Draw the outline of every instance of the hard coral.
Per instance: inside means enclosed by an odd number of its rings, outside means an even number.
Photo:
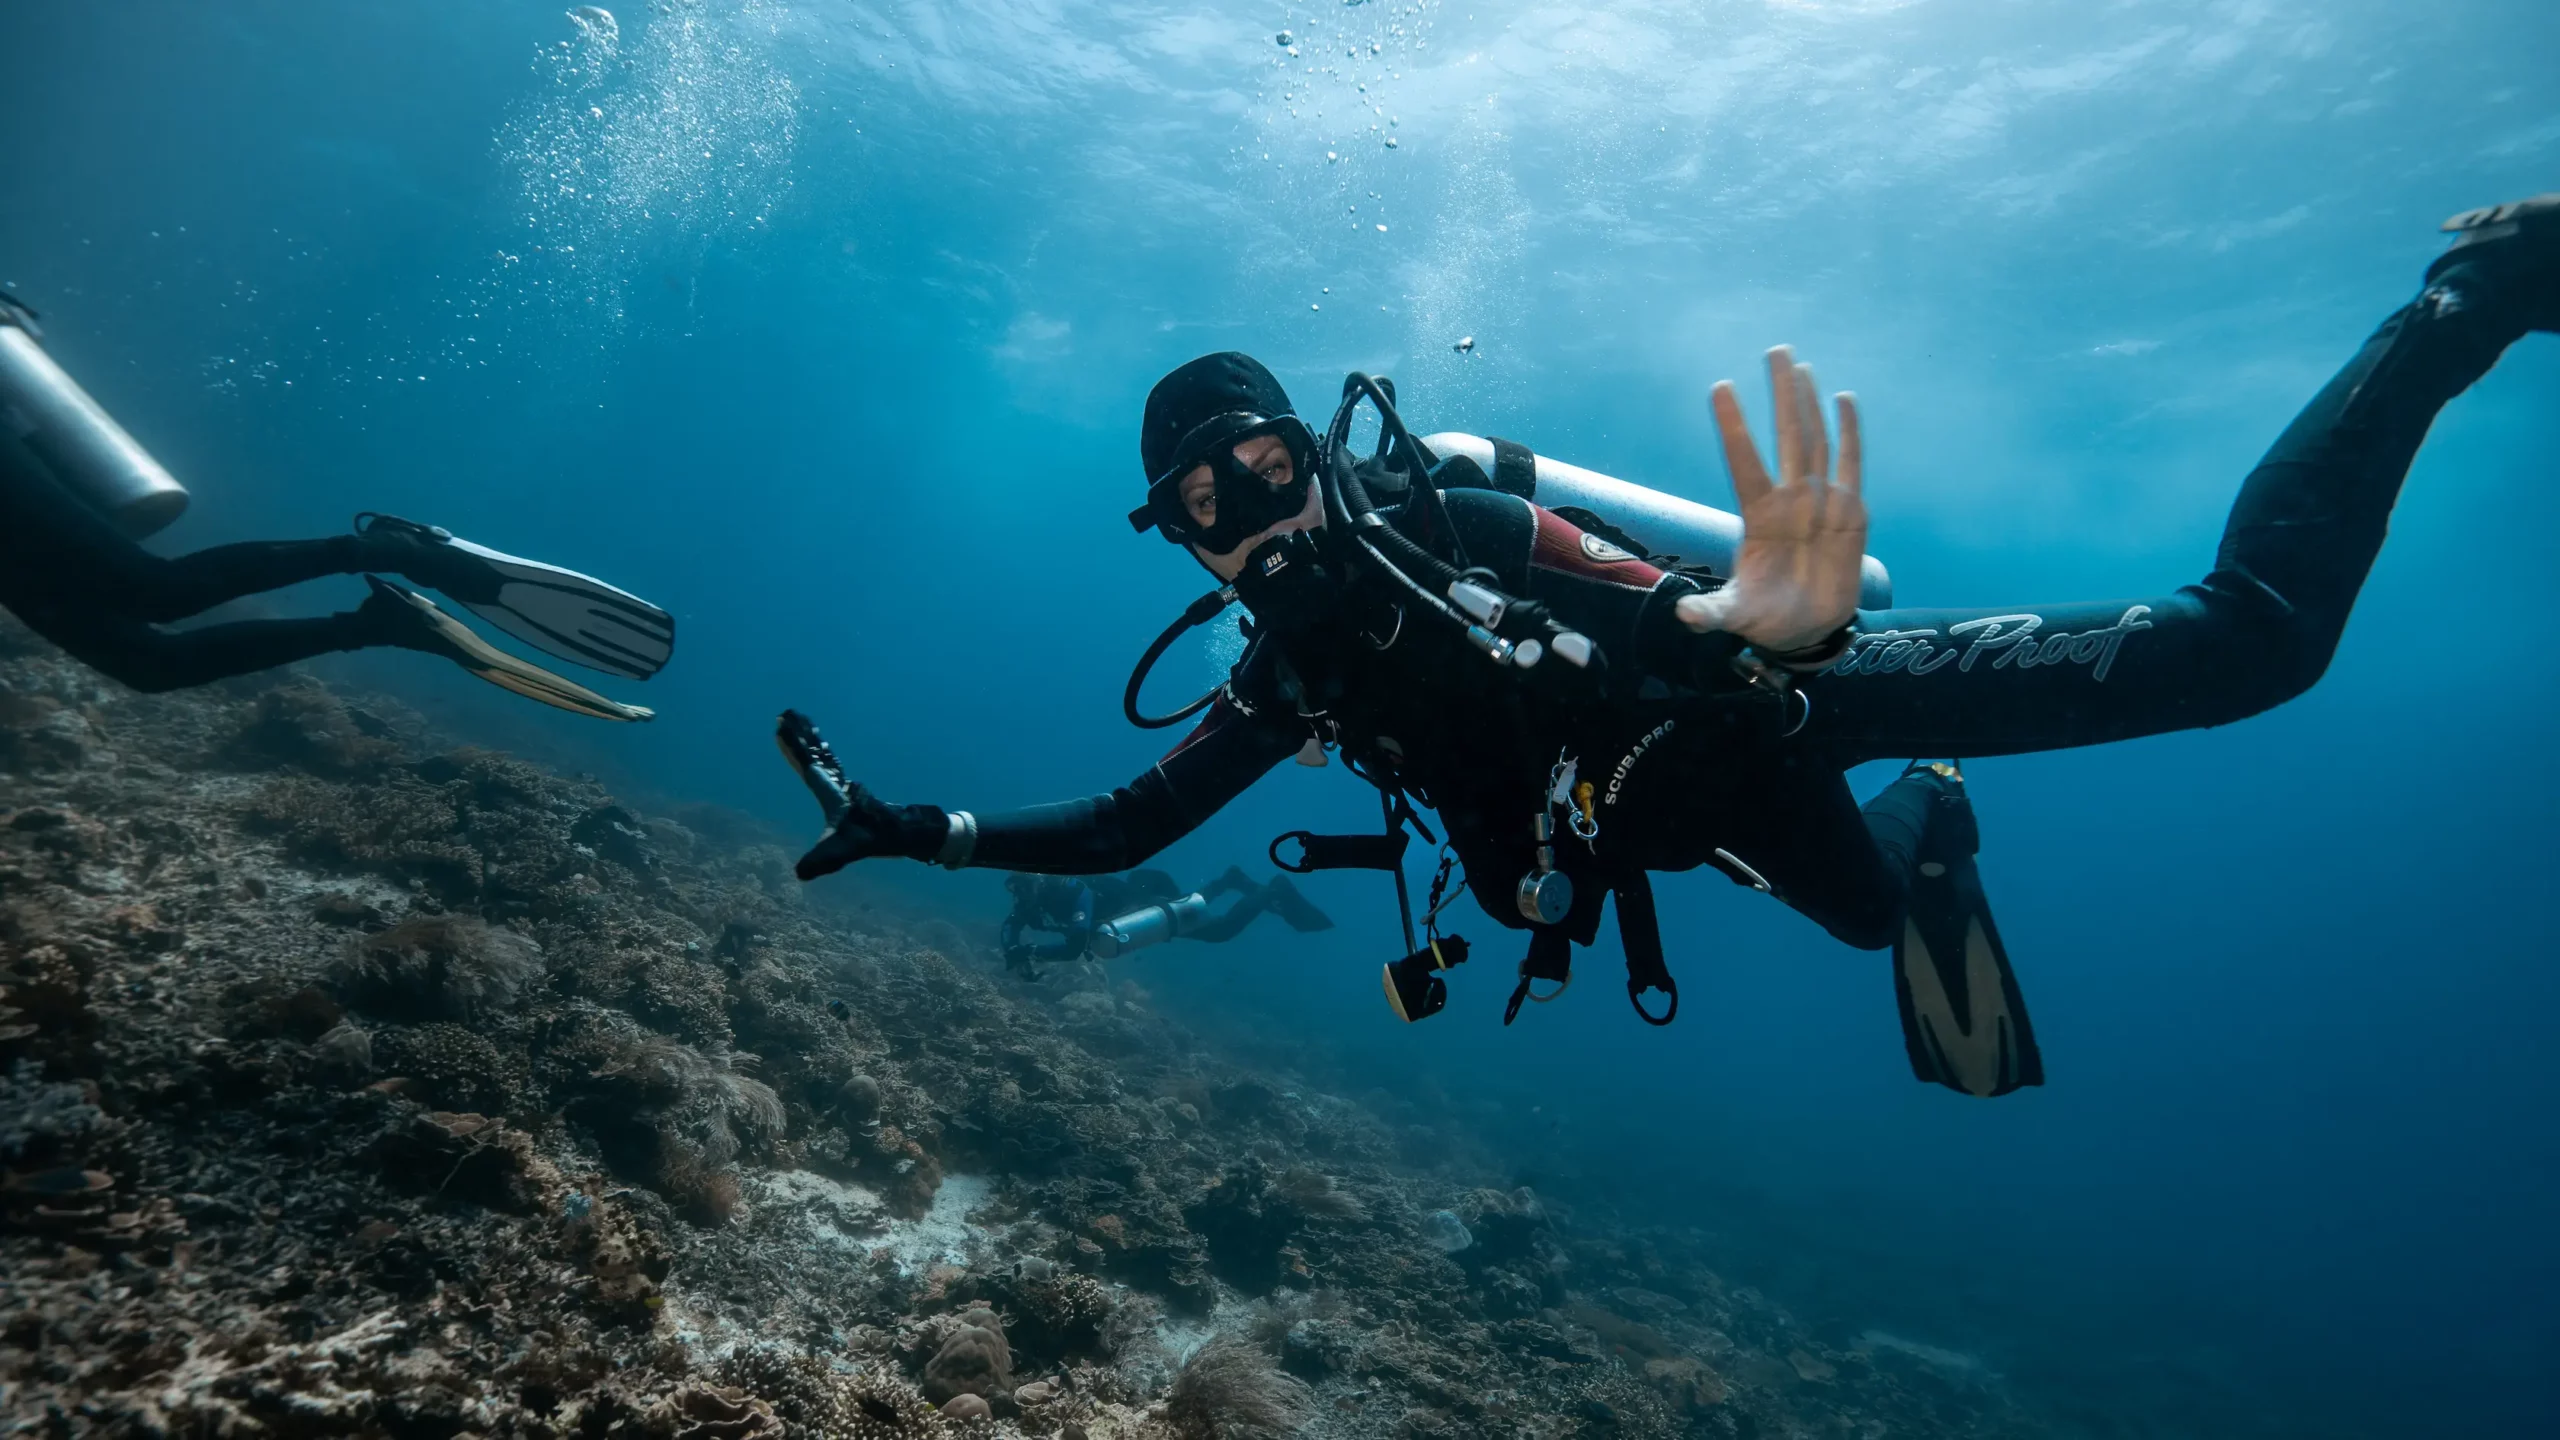
[[[914,1389],[874,1369],[839,1370],[814,1357],[744,1349],[726,1360],[721,1375],[731,1384],[770,1402],[794,1440],[914,1440],[942,1433],[934,1409]]]
[[[1165,1417],[1179,1440],[1277,1440],[1297,1434],[1313,1415],[1313,1392],[1301,1381],[1282,1373],[1264,1351],[1238,1336],[1219,1336],[1205,1344],[1185,1361],[1165,1401]]]
[[[399,758],[400,748],[382,721],[365,712],[352,709],[319,684],[305,681],[280,685],[257,696],[246,724],[233,736],[227,748],[232,759],[264,766],[292,765],[319,775],[353,775],[381,771]]]
[[[1340,1187],[1332,1177],[1319,1170],[1304,1166],[1287,1169],[1272,1182],[1271,1192],[1274,1199],[1308,1220],[1351,1224],[1367,1219],[1367,1207],[1354,1195]]]
[[[478,894],[485,865],[479,852],[456,838],[465,827],[449,796],[397,770],[381,783],[349,787],[304,776],[283,776],[269,783],[250,804],[248,818],[254,826],[282,835],[288,853],[306,862],[361,869],[426,883],[447,898]]]
[[[939,1403],[960,1395],[990,1396],[1012,1391],[1011,1354],[999,1321],[991,1311],[977,1308],[962,1315],[960,1323],[924,1366],[923,1385],[925,1396]]]
[[[644,1421],[651,1434],[674,1440],[782,1440],[786,1430],[770,1403],[735,1387],[715,1387],[697,1383],[685,1385],[652,1405]]]
[[[380,1062],[391,1072],[408,1078],[418,1097],[453,1109],[471,1111],[503,1111],[511,1109],[520,1091],[520,1076],[510,1073],[516,1069],[489,1038],[464,1026],[447,1021],[383,1031],[378,1048]],[[371,1059],[378,1047],[368,1045],[363,1052]]]

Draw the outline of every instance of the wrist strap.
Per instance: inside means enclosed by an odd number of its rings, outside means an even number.
[[[1761,647],[1753,647],[1755,653],[1768,662],[1791,669],[1816,670],[1835,662],[1849,649],[1855,638],[1854,625],[1844,625],[1838,630],[1811,645],[1788,651],[1774,651]]]

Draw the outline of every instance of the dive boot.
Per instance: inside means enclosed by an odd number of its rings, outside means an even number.
[[[565,568],[505,554],[457,537],[445,529],[368,511],[356,518],[358,534],[381,553],[373,563],[438,591],[509,634],[561,658],[623,678],[643,681],[662,669],[672,655],[674,620],[668,612],[608,583]]]
[[[596,718],[620,721],[648,721],[655,716],[651,709],[619,703],[540,667],[496,649],[423,596],[369,573],[365,578],[373,591],[357,612],[381,643],[443,656],[483,680],[553,707]]]
[[[1893,948],[1896,995],[1908,1056],[1917,1079],[1986,1098],[2044,1083],[2044,1072],[2023,1001],[1981,885],[1975,859],[1980,836],[1960,771],[1951,761],[1912,765],[1905,776],[1932,775],[1936,792],[1915,858],[1904,928]]]
[[[2460,310],[2489,310],[2529,331],[2560,333],[2560,191],[2456,214],[2440,227],[2456,237],[2430,265],[2426,275],[2428,294],[2440,314]]]

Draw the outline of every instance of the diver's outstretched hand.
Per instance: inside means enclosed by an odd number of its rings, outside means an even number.
[[[860,860],[895,855],[921,857],[938,841],[943,813],[930,807],[893,807],[848,777],[813,722],[798,710],[785,710],[777,720],[776,744],[819,803],[829,832],[796,863],[795,874],[805,883]]]
[[[883,802],[858,783],[848,786],[847,807],[823,838],[796,862],[795,875],[804,883],[832,873],[860,860],[908,853],[900,810]]]
[[[1868,525],[1862,493],[1861,440],[1855,397],[1845,391],[1834,398],[1841,428],[1837,472],[1812,373],[1781,345],[1766,353],[1776,415],[1778,478],[1772,482],[1730,381],[1719,381],[1712,390],[1712,406],[1745,529],[1733,577],[1719,589],[1679,600],[1674,613],[1693,630],[1734,634],[1767,652],[1786,652],[1813,648],[1848,624],[1856,610]]]

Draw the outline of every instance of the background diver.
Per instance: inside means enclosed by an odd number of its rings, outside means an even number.
[[[1536,469],[1435,457],[1403,431],[1386,388],[1355,374],[1334,425],[1319,442],[1266,369],[1238,353],[1202,357],[1170,373],[1148,396],[1141,439],[1149,499],[1131,521],[1185,547],[1250,610],[1252,642],[1196,729],[1157,764],[1112,793],[996,814],[886,803],[851,782],[818,786],[831,830],[798,864],[803,880],[876,856],[1065,874],[1120,871],[1184,835],[1284,759],[1336,750],[1392,804],[1435,808],[1484,912],[1531,935],[1511,1013],[1538,980],[1559,983],[1614,892],[1638,1010],[1654,989],[1678,997],[1661,957],[1646,872],[1711,866],[1775,896],[1859,949],[1893,948],[1909,1057],[1919,1077],[1984,1096],[2042,1082],[2041,1062],[1971,863],[1978,837],[1953,764],[1917,764],[1860,810],[1843,772],[1876,758],[2023,754],[2232,722],[2300,695],[2325,671],[2416,452],[2437,412],[2528,331],[2560,331],[2560,194],[2458,215],[2418,297],[2394,312],[2286,429],[2241,486],[2211,571],[2172,593],[2134,601],[1857,611],[1866,520],[1855,400],[1839,395],[1837,464],[1810,374],[1781,348],[1768,357],[1777,418],[1773,476],[1727,382],[1711,398],[1744,529],[1737,554],[1715,574],[1663,563],[1528,501]],[[1391,998],[1428,1014],[1440,1001],[1436,946],[1390,968]],[[1352,409],[1366,396],[1382,417],[1379,453],[1360,458],[1347,445]]]
[[[1333,922],[1280,875],[1258,884],[1239,867],[1233,867],[1195,892],[1184,892],[1166,871],[1141,868],[1123,875],[1074,876],[1013,873],[1005,881],[1013,905],[1000,930],[1000,948],[1008,967],[1030,972],[1038,961],[1065,962],[1088,957],[1106,959],[1176,938],[1216,944],[1235,938],[1264,913],[1274,913],[1299,934],[1329,930]],[[1223,912],[1213,909],[1215,900],[1232,895],[1234,900]],[[1033,941],[1032,932],[1054,933],[1055,940]]]
[[[187,505],[187,493],[42,350],[32,311],[0,295],[0,455],[0,605],[74,657],[138,691],[158,692],[200,685],[338,651],[390,646],[444,656],[483,680],[558,708],[609,720],[647,720],[653,711],[619,703],[487,643],[428,599],[373,572],[391,572],[443,593],[509,633],[562,658],[626,679],[644,680],[664,666],[673,651],[674,621],[666,611],[591,576],[490,550],[439,529],[381,514],[360,515],[354,534],[311,540],[241,542],[166,558],[136,543],[177,517]],[[371,593],[355,610],[314,618],[233,621],[174,631],[157,628],[244,596],[341,573],[365,575]]]

